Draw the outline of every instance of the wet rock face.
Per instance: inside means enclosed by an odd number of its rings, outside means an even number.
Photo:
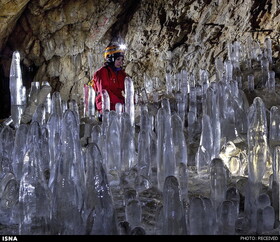
[[[119,1],[111,0],[82,0],[78,1],[54,0],[35,0],[13,1],[6,0],[1,2],[0,34],[1,68],[3,77],[8,78],[11,54],[15,50],[19,50],[22,58],[22,64],[29,82],[34,81],[49,81],[54,91],[60,91],[63,99],[73,98],[79,101],[83,94],[83,85],[89,81],[94,71],[103,64],[102,50],[112,41],[126,43],[128,47],[125,64],[127,73],[132,76],[136,88],[141,88],[145,78],[153,78],[158,77],[158,83],[153,88],[158,90],[165,89],[165,73],[169,71],[176,74],[183,68],[197,76],[200,68],[210,71],[213,81],[215,77],[215,67],[214,62],[217,57],[226,58],[227,43],[235,40],[244,41],[250,36],[263,43],[265,37],[270,36],[273,42],[274,54],[277,59],[279,52],[279,45],[280,13],[277,9],[277,0],[268,1],[194,1],[184,0],[172,1],[164,0],[154,1],[144,0],[140,1],[124,0]]]

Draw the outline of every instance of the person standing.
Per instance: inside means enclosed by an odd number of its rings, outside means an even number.
[[[105,50],[104,55],[105,61],[104,65],[95,72],[92,79],[91,83],[96,93],[96,98],[95,100],[96,108],[99,113],[99,118],[100,120],[103,112],[102,107],[102,90],[106,90],[110,98],[110,110],[115,110],[115,105],[118,103],[124,104],[125,101],[124,96],[124,87],[125,89],[124,81],[127,74],[123,69],[124,57],[124,49],[119,45],[109,45]]]

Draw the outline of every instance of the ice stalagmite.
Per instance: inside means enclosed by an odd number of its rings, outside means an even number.
[[[178,178],[181,191],[182,202],[187,203],[189,202],[188,189],[188,169],[186,164],[182,163],[181,162],[177,168],[178,170]]]
[[[182,198],[184,201],[188,201],[188,171],[187,167],[188,163],[188,153],[186,141],[185,136],[183,130],[183,124],[181,118],[176,113],[171,116],[172,132],[172,136],[174,148],[175,168],[175,174],[179,181],[180,187],[182,194]]]
[[[49,146],[48,145],[49,151],[49,169],[50,175],[49,182],[49,186],[53,191],[53,186],[54,186],[57,173],[57,169],[60,157],[61,151],[61,147],[62,143],[61,138],[61,120],[57,114],[53,113],[54,114],[51,114],[49,119],[47,123],[48,134]]]
[[[138,168],[138,175],[141,176],[145,177],[147,180],[150,171],[151,159],[150,148],[149,150],[150,145],[150,141],[149,130],[146,130],[144,129],[140,131],[138,138],[138,164],[137,162]]]
[[[149,131],[150,135],[150,145],[151,163],[151,167],[149,176],[151,184],[151,186],[158,187],[157,170],[157,135],[155,131],[154,124],[154,116],[150,114],[149,115],[150,127]]]
[[[121,167],[121,142],[120,138],[121,138],[120,128],[120,124],[118,118],[117,120],[116,112],[112,110],[111,112],[110,110],[110,122],[107,134],[107,159],[106,163],[107,171],[115,170],[116,172],[120,171]],[[111,115],[114,114],[113,116]]]
[[[93,88],[89,88],[88,93],[89,93],[88,96],[88,115],[91,119],[92,118],[95,116],[95,100],[96,94]]]
[[[121,115],[121,170],[123,171],[127,171],[133,167],[136,163],[135,158],[135,140],[134,142],[135,131],[131,123],[130,117],[128,113],[124,112]]]
[[[230,60],[226,60],[224,63],[225,75],[225,81],[229,83],[232,80],[233,76],[233,66],[231,61]]]
[[[169,176],[175,175],[175,166],[174,153],[173,140],[171,126],[171,117],[170,104],[168,99],[163,99],[161,103],[162,108],[159,109],[157,115],[157,132],[158,136],[157,151],[157,157],[158,179],[158,184],[160,189],[162,189],[165,178]]]
[[[41,88],[37,82],[33,82],[33,88],[31,88],[30,95],[27,106],[22,115],[21,120],[22,123],[27,123],[31,121],[37,121],[42,124],[46,123],[45,122],[45,119],[46,109],[44,104],[47,98],[51,91],[51,88],[48,82],[44,82]]]
[[[226,200],[219,205],[217,212],[218,224],[218,230],[217,234],[224,235],[234,235],[235,233],[235,222],[238,214],[237,211],[236,206],[237,206],[234,202]]]
[[[220,108],[219,96],[219,90],[218,86],[216,82],[212,82],[207,90],[206,97],[206,102],[207,104],[205,113],[209,116],[212,128],[213,140],[213,147],[211,150],[211,158],[219,157],[220,150],[221,146],[221,124],[220,111],[216,111],[221,109]]]
[[[30,91],[28,94],[27,105],[31,104],[32,102],[36,102],[37,100],[37,96],[40,89],[40,83],[38,82],[31,82],[31,86]]]
[[[213,133],[210,119],[208,115],[204,114],[202,118],[202,130],[200,140],[200,142],[197,153],[195,158],[197,171],[199,175],[205,175],[209,170],[209,165],[211,161],[211,152],[213,148]]]
[[[38,122],[41,126],[45,125],[46,120],[45,116],[46,118],[46,112],[45,107],[42,103],[40,106],[39,104],[35,111],[32,117],[32,121],[34,121]],[[23,113],[22,117],[23,119],[23,115],[24,115]],[[23,121],[22,123],[24,123]]]
[[[26,139],[28,130],[28,126],[25,124],[21,124],[17,130],[16,130],[14,146],[13,153],[13,159],[12,161],[13,171],[17,180],[20,181],[21,178],[23,174],[22,172],[23,164],[23,158],[25,154],[27,148],[26,145]]]
[[[269,68],[269,63],[268,59],[264,56],[263,56],[260,61],[261,65],[262,73],[262,77],[260,86],[262,87],[266,87],[268,84],[268,78],[269,72],[270,66]]]
[[[280,139],[280,111],[278,107],[276,106],[272,106],[270,110],[270,119],[269,138],[269,143],[272,154],[273,161],[272,165],[273,171],[273,180],[278,182],[277,183],[279,184],[279,165],[280,159],[279,161]]]
[[[249,74],[247,77],[248,85],[248,89],[250,92],[254,91],[255,87],[255,78],[253,74]]]
[[[210,198],[206,197],[202,197],[203,206],[203,210],[204,212],[202,216],[203,216],[202,223],[202,234],[209,235],[215,235],[217,232],[217,228],[216,213],[214,209],[213,208],[213,204]]]
[[[84,106],[83,115],[90,118],[93,118],[95,114],[95,101],[96,93],[94,89],[90,86],[85,84],[84,87],[83,91],[84,93]]]
[[[175,175],[175,166],[174,157],[173,142],[171,130],[171,117],[170,104],[168,99],[164,98],[161,102],[161,107],[158,111],[157,116],[157,158],[158,185],[160,190],[162,190],[165,178],[170,175]]]
[[[219,158],[215,158],[211,161],[210,166],[210,197],[213,203],[213,207],[217,213],[217,209],[220,205],[225,199],[226,195],[226,191],[227,179],[226,172],[223,160]]]
[[[82,111],[82,117],[87,117],[88,115],[88,111],[89,95],[89,89],[92,87],[86,84],[84,84],[83,89],[83,96],[80,101],[81,101]]]
[[[126,77],[124,82],[125,84],[125,112],[127,112],[129,114],[131,122],[131,125],[134,126],[135,116],[135,106],[134,101],[135,103],[134,94],[134,85],[132,79],[128,77]]]
[[[10,78],[9,85],[11,100],[11,116],[15,127],[18,127],[20,123],[21,117],[22,114],[25,108],[26,102],[26,90],[25,86],[23,86],[21,69],[20,64],[20,54],[17,50],[13,52],[12,60],[10,68]]]
[[[18,206],[19,190],[19,183],[16,178],[12,172],[8,172],[4,174],[2,174],[2,175],[0,183],[0,192],[1,196],[0,205],[0,223],[3,225],[17,225],[19,222],[19,215],[18,217],[19,210]]]
[[[266,166],[268,151],[268,142],[267,138],[268,134],[266,113],[266,109],[264,103],[260,97],[256,97],[253,103],[250,108],[248,116],[248,147],[249,161],[248,166],[249,170],[248,169],[249,174],[248,179],[254,183],[260,183],[266,170],[265,166]]]
[[[172,78],[171,73],[166,73],[165,77],[166,81],[166,92],[168,95],[172,94],[172,80],[171,80]]]
[[[202,104],[202,111],[200,112],[205,112],[206,100],[206,96],[207,90],[210,84],[209,79],[209,73],[207,71],[203,70],[200,69],[200,81],[202,84],[201,102]]]
[[[264,233],[268,233],[272,231],[274,229],[275,225],[275,211],[273,207],[269,205],[262,209],[262,213],[263,219],[262,217],[263,223],[263,229]]]
[[[51,114],[54,114],[58,116],[59,120],[61,120],[63,115],[63,105],[61,97],[61,94],[58,92],[54,92],[52,95],[51,100],[52,98],[51,105]]]
[[[138,137],[138,163],[137,161],[138,169],[138,175],[143,176],[147,179],[150,172],[151,164],[151,160],[150,141],[151,143],[150,130],[151,130],[149,117],[148,112],[146,109],[142,108],[141,110],[140,123],[140,131]]]
[[[82,195],[85,189],[84,174],[85,171],[83,166],[79,147],[75,142],[79,141],[76,136],[77,128],[75,124],[76,120],[72,110],[68,110],[64,113],[61,125],[61,152],[57,158],[55,164],[56,173],[53,184],[53,201],[52,216],[53,220],[52,222],[54,234],[84,234],[84,229],[82,225],[83,221],[82,222],[81,208],[83,201]]]
[[[73,111],[75,115],[77,120],[77,124],[80,125],[80,116],[78,104],[76,100],[75,99],[71,99],[67,101],[67,105],[68,109],[72,110]]]
[[[12,61],[10,68],[10,85],[11,101],[11,105],[22,105],[26,104],[26,92],[22,82],[22,76],[20,64],[20,54],[18,51],[14,51],[16,52],[13,52]]]
[[[42,156],[41,150],[42,140],[41,128],[37,122],[33,122],[29,128],[27,139],[27,151],[24,158],[23,175],[20,182],[19,195],[19,234],[50,234],[51,212],[51,194],[46,181],[44,174],[40,165],[40,160]]]
[[[164,120],[166,111],[162,108],[160,108],[157,113],[156,119],[156,123],[157,141],[157,158],[156,156],[157,164],[157,169],[158,187],[161,191],[162,190],[165,178],[163,162],[163,144],[165,124]]]
[[[274,228],[275,217],[275,213],[274,209],[271,205],[271,203],[269,195],[265,193],[261,193],[258,197],[256,202],[257,208],[257,226],[256,230],[258,234],[266,233],[270,231]]]
[[[46,111],[46,118],[45,116],[46,122],[47,122],[50,116],[51,112],[51,108],[52,102],[51,98],[51,94],[50,92],[47,96],[45,101],[44,102],[45,109]]]
[[[181,106],[181,108],[183,115],[178,115],[182,118],[183,124],[184,122],[184,118],[186,109],[188,102],[188,94],[190,91],[190,86],[188,78],[189,76],[187,71],[185,70],[181,70],[180,75],[181,73],[181,80],[180,91],[179,91],[181,98],[180,102],[177,104],[179,104],[178,107]]]
[[[245,138],[247,131],[248,128],[247,123],[247,111],[249,107],[249,103],[247,98],[243,90],[239,89],[238,89],[233,96],[232,101],[232,106],[234,110],[235,119],[234,117],[235,123],[235,136],[238,138],[244,137]]]
[[[94,125],[91,130],[90,138],[89,139],[89,143],[93,143],[98,145],[98,147],[100,147],[101,135],[101,129],[100,125]]]
[[[198,197],[194,197],[190,200],[190,204],[188,214],[188,222],[189,234],[192,235],[199,235],[204,234],[203,230],[205,229],[203,227],[205,220],[209,218],[205,216],[204,210],[204,206],[202,198]]]
[[[221,137],[223,141],[222,140],[223,143],[236,138],[237,134],[235,122],[235,102],[234,97],[231,91],[230,84],[231,83],[221,82],[218,84],[219,88],[219,93],[220,109],[221,115],[220,119],[221,123]]]
[[[265,55],[269,61],[270,64],[272,64],[273,60],[272,45],[272,41],[270,37],[269,36],[265,38],[265,40],[264,45],[265,45],[264,49]]]
[[[94,144],[90,144],[86,147],[85,154],[86,170],[85,181],[85,185],[84,204],[83,215],[85,227],[85,232],[86,234],[90,234],[93,226],[95,216],[95,209],[97,202],[97,196],[95,188],[96,167],[98,167],[98,163],[102,163],[102,158],[101,153],[96,143],[92,143]]]
[[[184,97],[183,93],[179,92],[175,94],[176,102],[176,111],[179,116],[181,119],[183,124],[185,124],[185,120],[186,110],[187,112],[186,108],[187,106],[186,103],[187,97],[188,96]]]
[[[271,94],[275,93],[275,72],[273,71],[269,71],[268,74],[268,79],[266,85],[267,88],[269,93],[273,93]]]
[[[1,130],[0,135],[0,170],[2,174],[7,173],[5,172],[13,171],[12,162],[12,157],[14,146],[14,139],[15,133],[14,131],[11,127],[7,126],[6,126]]]
[[[186,141],[185,136],[183,130],[183,123],[181,119],[177,113],[176,113],[171,116],[171,117],[172,137],[173,141],[175,158],[176,166],[179,166],[180,163],[187,165],[188,161],[188,154]]]
[[[163,229],[161,233],[163,235],[185,235],[187,234],[187,230],[185,212],[181,198],[181,195],[178,181],[176,177],[172,176],[167,176],[164,183],[163,192]]]
[[[272,180],[272,205],[275,210],[276,218],[277,221],[279,221],[279,188],[280,174],[279,176],[280,166],[280,111],[278,107],[277,106],[273,106],[270,110],[270,120],[269,139],[269,143],[272,155],[272,167],[273,171]]]
[[[236,207],[236,211],[237,215],[239,213],[240,205],[240,194],[237,188],[233,186],[231,186],[227,188],[226,193],[226,197],[225,199],[229,201],[232,201]]]
[[[217,57],[215,60],[215,67],[217,78],[217,82],[222,81],[223,79],[224,64],[223,63],[222,57]]]
[[[279,185],[280,175],[279,171],[280,157],[280,146],[278,145],[274,148],[273,159],[273,168],[272,187],[272,206],[274,207],[276,216],[276,221],[279,221],[279,215],[280,211],[279,206],[279,198],[280,200],[279,193]]]
[[[162,149],[163,155],[163,164],[164,174],[165,178],[169,176],[175,176],[175,170],[176,164],[174,154],[174,145],[172,133],[171,119],[171,115],[169,112],[165,112],[164,120],[163,120],[165,124],[164,125],[163,147],[163,151]]]
[[[94,184],[96,197],[95,198],[96,204],[95,202],[94,221],[93,226],[90,234],[99,235],[114,235],[118,234],[116,216],[114,207],[114,203],[111,192],[106,172],[103,165],[99,154],[97,154],[94,166],[95,166],[94,177]]]
[[[103,157],[103,161],[105,165],[104,169],[108,170],[107,169],[107,159],[108,155],[107,150],[107,133],[109,128],[110,122],[110,112],[109,110],[105,110],[102,114],[102,118],[101,131],[100,145],[99,147],[101,151]]]
[[[248,181],[247,192],[245,198],[245,211],[249,219],[250,227],[252,231],[256,231],[256,226],[257,210],[256,201],[258,196],[260,192],[261,186],[265,173],[269,172],[269,162],[268,164],[269,150],[267,136],[268,134],[266,112],[266,109],[264,103],[260,97],[256,97],[250,107],[248,115],[248,131],[247,135],[248,143]]]
[[[84,188],[85,182],[85,165],[82,154],[81,144],[79,141],[80,135],[79,131],[80,131],[76,117],[76,115],[74,111],[67,109],[64,114],[62,126],[62,130],[66,130],[71,132],[71,137],[73,140],[73,151],[72,149],[74,159],[71,161],[73,162],[71,170],[72,179],[73,179],[77,188],[78,193],[77,196],[77,206],[80,212],[83,205],[83,197],[85,186]]]
[[[14,168],[14,154],[15,150],[20,153],[17,157],[19,158],[17,161],[19,165],[22,164],[25,150],[25,136],[21,137],[22,143],[15,140],[14,130],[9,126],[4,126],[0,133],[0,199],[0,224],[18,224],[18,202],[19,180],[13,172]],[[18,147],[19,143],[23,146]]]
[[[157,176],[156,172],[157,166],[156,159],[157,151],[157,139],[156,135],[154,131],[154,124],[153,119],[154,117],[150,114],[146,105],[141,105],[140,127],[140,132],[142,133],[141,144],[142,149],[141,154],[140,154],[138,150],[138,157],[139,155],[142,157],[142,164],[146,164],[145,167],[146,177],[148,174],[150,182],[155,186],[157,186]],[[146,149],[144,148],[146,145]]]
[[[48,183],[49,175],[49,163],[50,159],[49,152],[48,133],[48,129],[43,125],[41,126],[40,124],[41,129],[42,137],[41,145],[42,144],[41,152],[42,156],[39,164],[41,168],[43,173],[44,173],[46,178],[46,182]]]
[[[189,99],[189,110],[188,115],[190,116],[188,120],[190,126],[189,130],[191,129],[191,125],[194,126],[197,120],[197,91],[195,86],[191,86],[190,88]]]

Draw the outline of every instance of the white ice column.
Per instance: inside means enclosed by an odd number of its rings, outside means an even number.
[[[131,125],[134,126],[134,121],[135,117],[134,111],[135,113],[134,100],[134,85],[132,79],[128,77],[126,77],[125,80],[125,113],[126,111],[129,115],[131,120]]]

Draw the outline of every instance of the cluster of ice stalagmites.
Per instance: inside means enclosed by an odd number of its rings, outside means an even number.
[[[117,105],[116,111],[109,111],[109,95],[103,90],[104,111],[101,124],[95,119],[94,94],[85,86],[85,106],[84,113],[80,114],[76,101],[72,100],[66,102],[61,99],[60,93],[54,92],[51,96],[47,82],[41,86],[34,82],[32,91],[24,104],[12,101],[12,105],[28,106],[22,109],[22,115],[12,116],[10,120],[1,126],[0,139],[0,200],[0,223],[4,226],[18,225],[17,234],[151,234],[164,235],[275,234],[279,234],[279,165],[280,123],[278,106],[272,106],[269,111],[260,97],[256,97],[250,105],[243,89],[253,92],[256,85],[270,93],[275,93],[275,79],[270,41],[268,38],[262,49],[255,41],[244,47],[238,42],[229,45],[229,57],[223,63],[221,59],[216,60],[217,80],[210,83],[207,72],[200,70],[200,85],[194,81],[194,75],[182,70],[179,88],[174,90],[171,76],[167,78],[167,95],[156,103],[149,103],[145,96],[136,97],[132,80],[128,77],[125,81],[125,105]],[[19,75],[11,75],[11,93],[14,99],[23,93]],[[139,116],[135,117],[137,108]]]

